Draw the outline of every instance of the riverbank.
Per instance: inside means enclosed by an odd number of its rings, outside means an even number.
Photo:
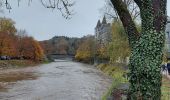
[[[26,67],[31,66],[36,66],[36,65],[44,63],[45,62],[37,62],[30,60],[0,60],[0,70],[5,69],[18,68]]]
[[[128,86],[128,82],[126,74],[127,74],[127,70],[125,68],[118,64],[117,65],[103,64],[99,64],[98,66],[97,64],[97,69],[101,70],[103,72],[107,75],[113,78],[113,81],[111,86],[105,94],[103,95],[102,100],[123,100],[121,99],[125,100],[127,93]]]
[[[129,82],[128,82],[126,74],[127,74],[127,69],[122,67],[123,66],[115,66],[107,64],[100,64],[96,67],[100,70],[106,74],[112,77],[113,79],[112,85],[111,86],[107,92],[103,95],[102,100],[126,100],[127,98],[128,90],[128,86]],[[162,88],[161,86],[162,95],[161,100],[169,100],[170,96],[170,79],[165,75],[163,75],[162,80]]]

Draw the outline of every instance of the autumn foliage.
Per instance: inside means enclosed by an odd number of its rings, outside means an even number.
[[[75,55],[77,49],[78,49],[80,42],[81,44],[81,39],[79,38],[70,37],[62,36],[54,36],[54,37],[48,40],[41,41],[39,42],[44,51],[45,54],[48,55],[54,54],[69,55]]]
[[[43,51],[41,47],[38,42],[31,37],[22,34],[17,32],[17,30],[14,25],[15,24],[12,20],[5,18],[0,18],[0,56],[7,56],[11,59],[26,59],[30,60],[39,61],[44,57]]]
[[[81,44],[80,44],[78,49],[77,50],[75,57],[75,59],[79,61],[87,62],[90,63],[88,62],[93,62],[94,58],[94,37],[92,36],[86,36],[88,37],[84,37],[82,40]]]
[[[42,59],[44,55],[43,52],[43,51],[38,42],[31,37],[24,37],[20,39],[19,42],[19,53],[20,57],[22,57],[24,59],[31,59],[37,61]]]

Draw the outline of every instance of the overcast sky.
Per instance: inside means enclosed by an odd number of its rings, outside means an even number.
[[[94,28],[96,25],[98,19],[101,19],[101,15],[102,15],[99,10],[104,6],[104,0],[73,0],[77,2],[76,3],[73,8],[75,13],[70,20],[67,20],[62,17],[60,13],[56,10],[52,11],[51,9],[47,9],[43,7],[39,1],[41,0],[33,0],[31,6],[28,6],[26,2],[28,0],[20,0],[22,1],[19,7],[18,8],[16,0],[10,0],[11,2],[12,10],[9,14],[7,10],[4,11],[4,14],[0,14],[0,16],[3,16],[11,18],[16,22],[16,27],[19,29],[24,29],[32,36],[36,39],[39,40],[46,40],[51,38],[54,36],[62,36],[77,37],[81,37],[88,34],[94,34]],[[170,17],[170,0],[166,0],[168,1],[168,14]]]

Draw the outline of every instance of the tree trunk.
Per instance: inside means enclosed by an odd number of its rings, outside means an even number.
[[[166,11],[166,0],[143,0],[141,5],[141,9],[142,29],[141,36],[138,42],[132,51],[132,54],[130,60],[130,97],[131,99],[140,100],[160,100],[161,98],[161,83],[162,77],[161,72],[161,68],[160,66],[162,62],[163,52],[164,43],[165,39],[165,33],[166,15],[165,17]]]
[[[161,68],[160,66],[162,62],[163,50],[165,38],[165,34],[166,16],[166,5],[167,1],[165,0],[133,0],[136,2],[140,9],[142,26],[142,31],[139,38],[134,39],[134,37],[138,37],[135,33],[136,33],[134,24],[130,24],[126,25],[123,23],[127,23],[130,19],[124,19],[128,16],[125,15],[128,14],[126,10],[126,6],[122,6],[123,4],[122,0],[111,0],[114,6],[117,11],[127,33],[129,38],[129,42],[131,47],[131,54],[129,68],[130,72],[129,73],[129,80],[130,84],[129,91],[129,99],[132,100],[160,100],[161,98],[161,83],[162,77],[161,72]]]

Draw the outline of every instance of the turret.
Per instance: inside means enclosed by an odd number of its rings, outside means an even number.
[[[102,24],[107,24],[106,17],[104,15],[102,22]]]
[[[96,28],[97,28],[101,26],[101,23],[99,19],[96,26]]]

